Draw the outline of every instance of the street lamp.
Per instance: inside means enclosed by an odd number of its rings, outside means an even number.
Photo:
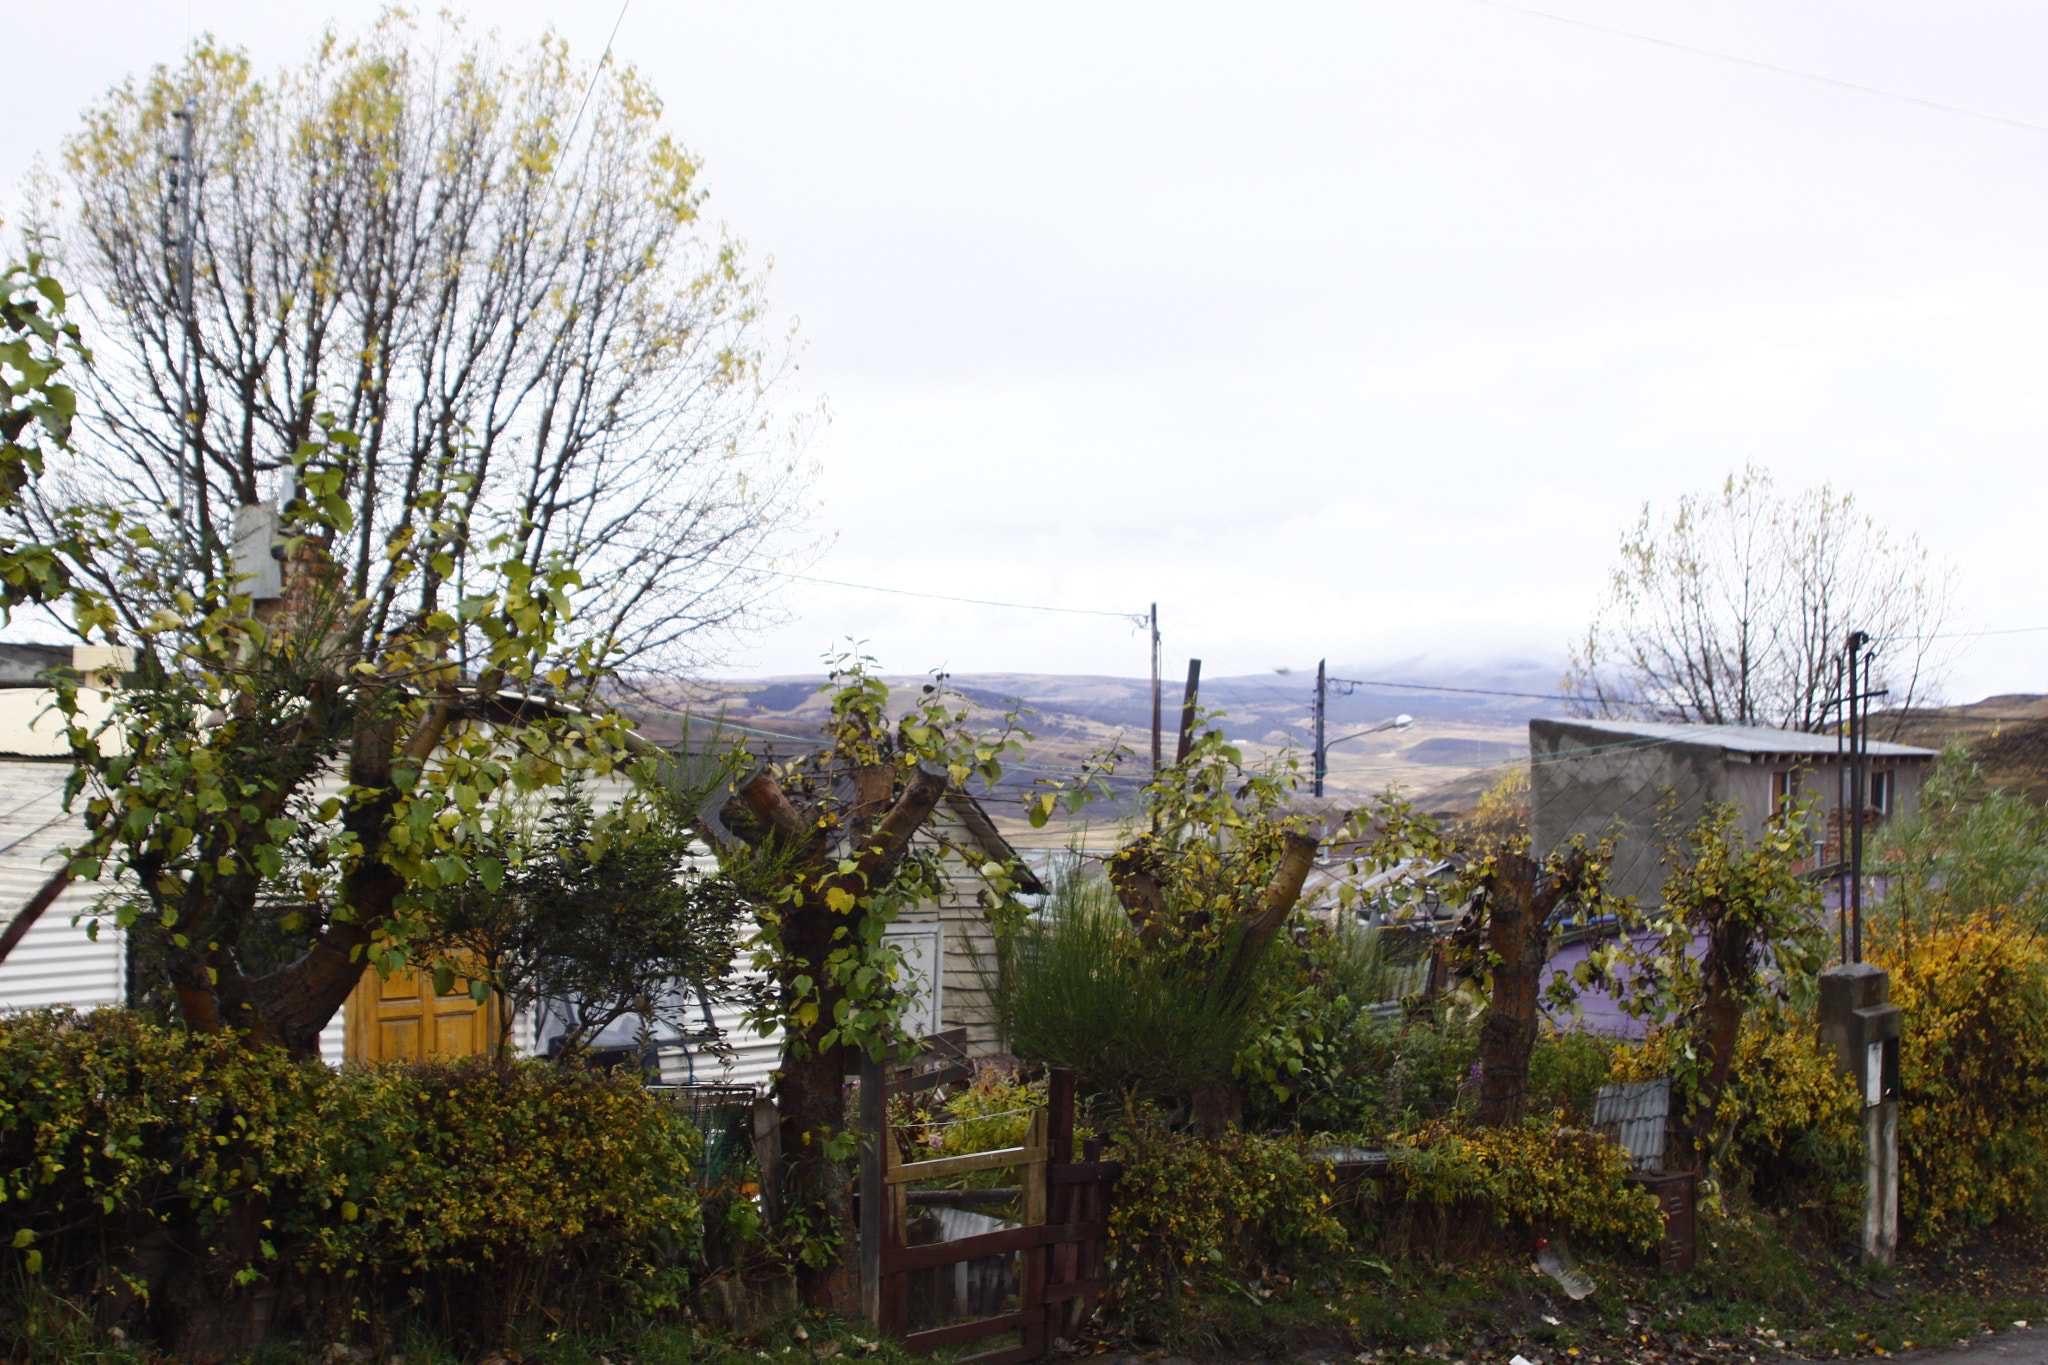
[[[1324,741],[1318,733],[1313,766],[1313,794],[1318,797],[1323,795],[1325,778],[1327,771],[1327,750],[1334,745],[1348,740],[1391,730],[1405,730],[1413,724],[1413,717],[1405,714],[1400,714],[1368,728],[1333,740]]]

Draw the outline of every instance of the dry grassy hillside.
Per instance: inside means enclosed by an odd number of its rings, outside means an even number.
[[[1988,785],[2025,796],[2036,804],[2048,804],[2048,696],[2032,694],[2004,694],[1963,706],[1911,710],[1872,716],[1872,736],[1940,750],[1958,742],[1967,746]]]
[[[1542,704],[1426,695],[1362,693],[1332,700],[1327,732],[1332,744],[1326,795],[1342,803],[1362,803],[1393,786],[1411,797],[1432,792],[1423,809],[1464,812],[1491,783],[1498,767],[1526,754],[1526,708]],[[1114,807],[1091,807],[1085,828],[1031,830],[1021,817],[1019,793],[1037,780],[1073,774],[1085,760],[1119,743],[1131,750],[1129,786],[1142,781],[1150,768],[1150,688],[1146,680],[1060,675],[980,674],[950,678],[947,684],[971,705],[975,725],[993,729],[1014,708],[1033,739],[997,794],[977,797],[1020,847],[1062,848],[1079,836],[1090,845],[1110,839],[1125,812]],[[814,677],[641,688],[626,704],[648,737],[667,746],[723,727],[765,753],[792,754],[816,742],[828,708]],[[1224,729],[1257,762],[1295,751],[1306,779],[1312,723],[1312,688],[1297,676],[1209,679],[1202,688],[1201,705],[1225,709]],[[892,708],[907,709],[929,678],[891,675]],[[1165,757],[1172,759],[1181,689],[1168,688],[1164,709]],[[1396,713],[1414,717],[1411,727],[1349,738]]]

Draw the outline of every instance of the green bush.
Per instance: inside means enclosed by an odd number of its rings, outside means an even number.
[[[1170,1330],[1182,1314],[1183,1297],[1241,1285],[1273,1267],[1340,1248],[1349,1239],[1337,1207],[1338,1189],[1329,1163],[1313,1158],[1309,1142],[1295,1137],[1266,1137],[1234,1130],[1208,1139],[1144,1128],[1125,1135],[1114,1153],[1123,1165],[1111,1207],[1110,1223],[1115,1303],[1131,1325],[1150,1331]]]
[[[688,1172],[700,1136],[632,1081],[531,1062],[474,1060],[340,1071],[162,1027],[127,1012],[43,1011],[0,1020],[0,1226],[28,1270],[73,1293],[132,1303],[168,1278],[197,1271],[247,1287],[296,1280],[343,1296],[368,1292],[439,1301],[447,1320],[489,1332],[551,1300],[655,1306],[675,1300],[699,1232],[697,1197]]]
[[[1887,933],[1873,945],[1872,958],[1891,972],[1891,1001],[1901,1008],[1901,1216],[1907,1233],[1922,1242],[1954,1239],[2008,1216],[2048,1214],[2048,951],[2030,919],[1986,914],[1943,923],[1932,931]]]
[[[1106,881],[1071,875],[1056,879],[1048,907],[999,941],[997,960],[983,974],[996,1022],[1018,1057],[1075,1070],[1082,1095],[1111,1096],[1133,1113],[1141,1100],[1179,1095],[1226,1080],[1254,1012],[1259,971],[1256,953],[1247,973],[1219,969],[1231,954],[1209,952],[1210,946],[1144,943]]]
[[[1660,1234],[1662,1223],[1655,1198],[1642,1185],[1627,1180],[1628,1160],[1618,1145],[1590,1132],[1533,1118],[1519,1125],[1495,1129],[1475,1128],[1456,1118],[1436,1120],[1411,1133],[1398,1135],[1390,1147],[1390,1196],[1413,1205],[1427,1205],[1448,1218],[1562,1232],[1587,1243],[1648,1248]]]
[[[1530,1112],[1560,1111],[1569,1123],[1590,1127],[1596,1094],[1608,1081],[1611,1059],[1617,1045],[1613,1039],[1578,1030],[1562,1031],[1545,1029],[1536,1042],[1528,1065],[1529,1105]]]

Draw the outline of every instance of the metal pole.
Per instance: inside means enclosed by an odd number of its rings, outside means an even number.
[[[1835,718],[1835,829],[1842,842],[1835,849],[1835,933],[1841,937],[1841,963],[1849,965],[1849,883],[1841,871],[1849,862],[1849,845],[1844,822],[1847,815],[1841,799],[1841,785],[1850,767],[1841,744],[1841,715]],[[1835,659],[1835,697],[1850,696],[1843,691],[1841,659]],[[1824,854],[1827,847],[1827,832],[1820,836]]]
[[[198,181],[195,147],[196,102],[189,98],[173,114],[179,125],[178,149],[173,153],[171,259],[173,303],[182,337],[177,366],[176,536],[187,551],[203,500],[203,471],[198,468],[199,445],[194,424],[197,382],[196,321],[193,310],[193,287]]]
[[[193,122],[189,104],[172,112],[179,129],[178,149],[171,153],[171,234],[169,242],[172,301],[182,343],[176,373],[177,410],[177,491],[176,514],[181,534],[187,521],[189,496],[186,459],[190,404],[188,374],[190,366],[189,287],[190,233],[186,207],[191,198],[190,187],[193,139]]]
[[[1850,740],[1851,744],[1850,769],[1852,787],[1851,806],[1850,900],[1851,906],[1850,928],[1851,962],[1862,962],[1863,816],[1866,780],[1867,718],[1864,714],[1863,673],[1868,671],[1860,659],[1860,652],[1869,640],[1865,633],[1857,631],[1848,636],[1849,682],[1848,700],[1851,722]]]
[[[1316,681],[1314,708],[1314,743],[1312,761],[1312,794],[1319,798],[1323,796],[1326,767],[1325,739],[1326,731],[1326,701],[1327,693],[1326,660],[1319,660]]]

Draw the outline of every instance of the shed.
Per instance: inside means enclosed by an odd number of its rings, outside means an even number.
[[[1853,799],[1846,756],[1838,736],[1761,727],[1623,721],[1531,719],[1531,840],[1538,853],[1551,851],[1577,835],[1591,843],[1611,836],[1616,842],[1609,889],[1648,908],[1659,901],[1665,874],[1660,823],[1689,828],[1714,803],[1731,803],[1739,809],[1742,834],[1755,839],[1778,810],[1810,792],[1817,802],[1809,870],[1842,861]],[[1866,828],[1917,810],[1922,786],[1937,752],[1898,744],[1870,742],[1867,757]]]

